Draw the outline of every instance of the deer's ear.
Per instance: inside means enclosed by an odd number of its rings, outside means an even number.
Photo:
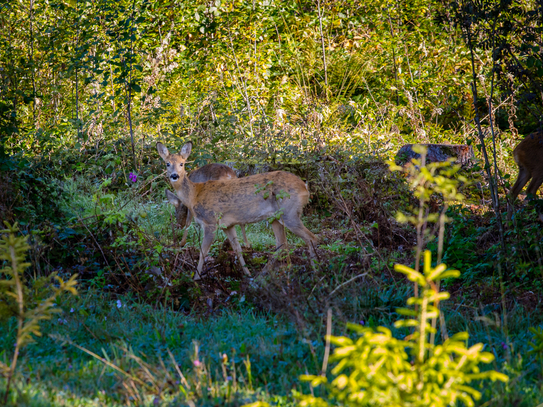
[[[157,146],[157,150],[162,159],[166,161],[169,156],[169,152],[168,150],[162,143],[158,142],[157,141],[156,148]]]
[[[173,193],[171,191],[167,190],[166,191],[166,196],[169,202],[170,203],[176,207],[180,205],[181,203],[180,199]]]
[[[183,146],[181,150],[180,155],[186,160],[190,154],[192,150],[192,142],[189,141],[189,142],[184,145]]]

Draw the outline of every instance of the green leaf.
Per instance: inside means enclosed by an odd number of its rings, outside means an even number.
[[[443,272],[440,277],[441,279],[450,278],[457,278],[461,275],[460,271],[456,270],[448,270],[444,272]]]
[[[411,281],[415,282],[422,286],[426,286],[426,281],[424,278],[422,274],[411,268],[401,264],[395,264],[394,269],[398,272],[405,274],[407,278]]]
[[[331,343],[338,346],[351,346],[353,345],[353,341],[349,338],[345,337],[327,336],[326,339],[328,339],[330,342]]]

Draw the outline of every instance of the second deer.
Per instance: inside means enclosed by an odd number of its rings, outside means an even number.
[[[192,149],[192,142],[183,146],[179,154],[171,154],[163,144],[157,143],[158,153],[166,163],[168,176],[177,196],[188,209],[204,230],[204,234],[195,280],[200,279],[203,270],[204,260],[208,253],[217,229],[223,228],[233,248],[236,252],[244,272],[249,275],[235,231],[235,226],[258,222],[267,219],[271,221],[278,249],[285,246],[286,241],[285,226],[295,234],[303,239],[309,247],[310,255],[313,261],[316,257],[314,246],[317,242],[316,236],[304,226],[300,218],[304,206],[308,203],[309,193],[305,183],[298,177],[288,172],[280,171],[254,175],[248,177],[195,183],[189,179],[184,167]]]
[[[192,182],[197,183],[213,180],[227,180],[237,178],[237,176],[234,170],[226,165],[222,164],[208,164],[190,173],[188,177]],[[168,190],[166,190],[166,196],[168,200],[176,209],[176,218],[179,225],[185,228],[184,234],[180,246],[184,246],[186,243],[188,232],[188,228],[192,221],[192,215],[188,208],[181,201],[177,196]],[[241,229],[245,246],[249,248],[249,245],[244,225],[241,225]]]
[[[515,199],[526,184],[531,179],[527,189],[527,193],[535,197],[539,188],[543,182],[543,132],[537,132],[529,135],[517,145],[513,152],[514,158],[519,168],[519,175],[509,194],[511,205]]]

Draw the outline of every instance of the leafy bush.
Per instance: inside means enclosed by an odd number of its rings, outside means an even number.
[[[62,194],[57,182],[51,177],[51,165],[45,160],[30,160],[14,156],[0,161],[0,167],[4,167],[0,172],[0,213],[2,213],[2,220],[12,221],[17,218],[20,225],[36,224],[46,221],[58,221],[61,215],[56,203]]]
[[[449,293],[438,291],[436,283],[445,278],[458,277],[459,271],[448,270],[444,264],[431,268],[431,254],[427,250],[424,255],[424,272],[420,273],[404,265],[395,265],[396,270],[421,287],[421,295],[408,300],[408,305],[415,305],[415,309],[401,309],[397,311],[411,318],[394,323],[397,328],[413,328],[414,332],[403,339],[394,338],[391,331],[383,326],[373,329],[350,323],[348,327],[359,336],[356,341],[346,337],[328,337],[329,342],[337,346],[331,359],[338,362],[332,371],[335,378],[329,383],[325,376],[305,375],[300,378],[310,382],[312,387],[325,384],[333,402],[322,397],[300,395],[300,406],[329,406],[337,403],[348,406],[385,406],[389,407],[430,406],[436,407],[454,405],[460,401],[471,407],[482,394],[471,386],[474,381],[485,379],[507,381],[509,377],[495,371],[481,371],[479,364],[489,364],[494,358],[493,354],[482,351],[484,345],[480,343],[468,347],[467,342],[469,335],[464,331],[444,340],[441,345],[435,345],[433,340],[436,330],[432,325],[432,320],[439,317],[439,302],[449,298]]]

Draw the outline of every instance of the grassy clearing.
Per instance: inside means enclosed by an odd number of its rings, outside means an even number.
[[[212,311],[207,315],[182,313],[141,303],[129,296],[119,297],[88,290],[79,297],[59,299],[58,305],[62,310],[57,319],[43,323],[44,336],[23,351],[12,403],[19,406],[113,406],[130,404],[175,406],[191,400],[198,405],[238,405],[257,400],[267,401],[279,405],[293,404],[292,388],[308,393],[308,388],[299,384],[297,378],[302,374],[320,372],[324,350],[322,326],[313,326],[313,333],[301,332],[295,324],[277,315],[259,312],[238,297],[230,310]],[[459,304],[450,304],[445,308],[449,333],[465,330],[470,333],[470,343],[482,342],[488,344],[486,349],[497,355],[493,368],[511,375],[511,385],[487,384],[482,389],[487,405],[509,405],[534,406],[543,401],[539,367],[528,355],[530,335],[526,328],[543,323],[539,307],[529,312],[517,305],[506,316],[483,308],[479,311],[462,312]],[[12,320],[6,324],[0,339],[0,355],[7,356],[15,338],[15,325]],[[383,325],[393,329],[396,336],[402,337],[406,332],[392,328],[391,321],[398,316],[388,312],[388,317],[356,321],[372,326]],[[73,346],[58,339],[64,338],[104,358],[128,373],[122,374]],[[333,334],[346,335],[345,325],[334,317]],[[384,306],[377,292],[364,294],[376,300],[375,307]],[[177,372],[168,351],[173,355],[183,378]],[[152,391],[138,384],[136,378],[142,380]],[[473,319],[472,312],[480,316]]]
[[[57,319],[43,324],[43,337],[24,351],[20,364],[21,372],[13,402],[18,405],[112,405],[123,404],[132,399],[122,383],[130,383],[131,379],[115,371],[82,351],[48,335],[54,334],[56,338],[68,338],[75,343],[107,359],[134,376],[144,375],[142,365],[129,356],[137,355],[150,364],[151,375],[147,377],[150,383],[163,381],[163,376],[169,374],[171,380],[161,397],[170,402],[183,393],[178,375],[167,350],[171,350],[180,370],[194,386],[184,389],[194,397],[227,398],[225,383],[229,383],[242,392],[231,397],[250,401],[256,397],[253,387],[272,394],[285,394],[296,385],[296,378],[302,371],[315,369],[308,345],[300,341],[292,324],[275,316],[257,314],[248,307],[240,307],[237,312],[227,311],[205,317],[180,313],[135,302],[125,297],[116,300],[108,295],[87,291],[82,297],[60,301],[62,312]],[[14,323],[8,323],[0,341],[1,354],[6,354],[12,346],[16,329]],[[195,361],[201,362],[209,374],[202,378]],[[223,354],[228,356],[226,381],[223,375]],[[143,395],[139,401],[153,401],[155,397]],[[176,389],[178,393],[173,396],[166,394]],[[320,351],[321,345],[315,342],[315,347]]]

